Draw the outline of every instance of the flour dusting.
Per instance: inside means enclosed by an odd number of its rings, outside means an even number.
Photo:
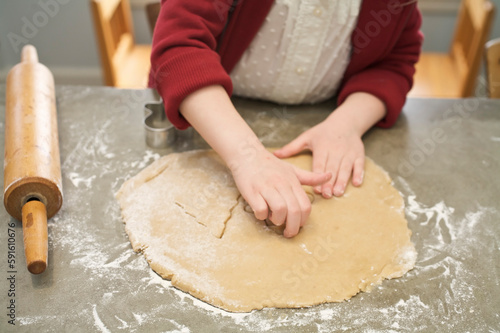
[[[95,325],[99,330],[101,332],[105,333],[109,333],[112,332],[108,329],[107,328],[101,320],[98,314],[96,309],[96,305],[94,305],[93,308],[93,316],[95,321]]]

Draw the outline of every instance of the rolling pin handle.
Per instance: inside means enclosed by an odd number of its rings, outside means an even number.
[[[32,45],[28,45],[30,44],[26,45],[22,48],[21,57],[21,62],[38,63],[38,57],[36,48]]]
[[[23,236],[27,266],[28,270],[33,274],[38,274],[43,273],[47,266],[48,246],[48,238],[47,213],[45,205],[40,201],[36,199],[30,199],[22,208],[22,214]]]

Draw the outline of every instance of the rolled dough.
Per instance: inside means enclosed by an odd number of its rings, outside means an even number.
[[[416,253],[404,215],[404,202],[398,191],[392,186],[389,176],[369,159],[366,160],[364,184],[358,188],[349,185],[344,196],[340,198],[325,199],[313,193],[310,187],[304,187],[313,202],[309,220],[296,237],[287,239],[261,221],[256,220],[239,193],[228,170],[213,151],[199,150],[164,156],[124,183],[117,195],[126,229],[134,250],[143,253],[153,270],[166,279],[170,279],[174,286],[212,305],[234,312],[245,312],[266,307],[281,307],[288,308],[305,307],[328,302],[338,302],[348,299],[361,291],[368,291],[383,280],[401,276],[414,267]],[[304,169],[311,169],[311,155],[304,154],[287,160]]]

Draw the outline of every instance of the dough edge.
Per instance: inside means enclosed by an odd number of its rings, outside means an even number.
[[[400,258],[393,260],[398,264],[386,266],[382,272],[378,275],[376,280],[364,284],[360,284],[358,290],[343,298],[334,300],[329,299],[319,300],[316,302],[306,304],[281,302],[276,303],[270,302],[263,302],[260,304],[249,304],[245,305],[224,301],[221,297],[207,295],[195,286],[180,280],[174,270],[153,261],[152,256],[148,250],[148,246],[140,241],[141,235],[135,235],[127,225],[126,218],[123,214],[122,200],[126,198],[128,193],[139,187],[160,174],[168,168],[171,159],[180,154],[190,154],[194,155],[199,153],[209,151],[204,149],[199,149],[186,152],[168,154],[155,161],[151,164],[142,170],[135,176],[125,181],[116,194],[115,197],[119,200],[122,213],[122,220],[125,225],[125,230],[131,243],[133,250],[137,253],[142,253],[147,261],[151,269],[162,278],[170,281],[173,287],[187,293],[201,301],[226,311],[238,313],[243,312],[250,312],[254,310],[259,310],[270,307],[275,308],[306,308],[315,306],[326,303],[333,303],[345,301],[362,292],[370,292],[374,287],[379,285],[386,279],[392,279],[401,277],[414,268],[417,257],[417,253],[411,239],[407,249],[403,249],[399,254]],[[379,166],[368,157],[364,157],[382,170],[388,183],[392,185],[393,183],[388,173]],[[401,209],[404,211],[404,201],[401,197],[402,205]],[[408,236],[411,237],[411,231],[408,227]],[[395,270],[389,274],[383,272]]]

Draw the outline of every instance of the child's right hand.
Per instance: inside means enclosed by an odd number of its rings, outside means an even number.
[[[277,225],[286,224],[284,232],[285,237],[294,237],[310,215],[311,204],[301,185],[319,185],[331,179],[331,173],[314,173],[298,169],[286,162],[281,160],[265,149],[255,134],[237,112],[225,90],[220,86],[207,86],[194,92],[184,99],[180,106],[180,110],[182,114],[219,155],[230,169],[240,192],[255,213],[256,218],[263,220],[268,218]]]
[[[243,197],[253,210],[256,218],[260,220],[269,219],[273,224],[278,225],[286,224],[284,232],[284,237],[294,237],[307,220],[311,211],[311,203],[301,185],[321,185],[332,177],[331,173],[314,173],[297,168],[282,160],[255,143],[250,149],[244,149],[230,160],[228,164],[238,188]]]

